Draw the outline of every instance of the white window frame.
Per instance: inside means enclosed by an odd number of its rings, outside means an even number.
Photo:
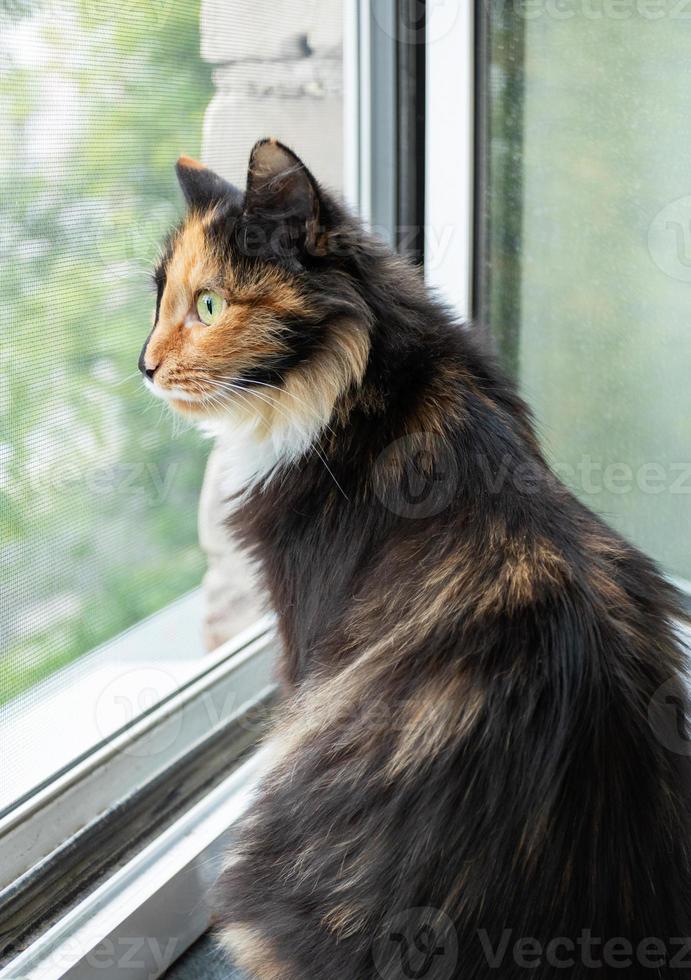
[[[371,219],[372,207],[371,166],[371,119],[370,20],[367,0],[344,0],[344,196],[349,205],[368,223]]]
[[[1,979],[108,977],[154,978],[161,973],[210,926],[210,910],[204,900],[236,821],[242,813],[265,759],[261,749],[171,824],[165,830],[31,942],[27,949],[0,970]],[[79,846],[80,831],[160,774],[175,773],[176,762],[245,715],[254,704],[263,704],[275,690],[274,669],[279,646],[273,616],[269,616],[207,658],[199,676],[8,814],[0,823],[0,852],[3,856],[0,889],[17,887],[58,854]]]
[[[465,322],[473,317],[474,220],[474,133],[475,19],[474,2],[455,3],[428,3],[426,103],[426,163],[425,270],[428,284],[439,291]]]
[[[265,617],[252,628],[222,646],[202,662],[198,676],[168,698],[34,793],[0,820],[0,852],[3,856],[0,872],[0,890],[18,881],[72,838],[82,829],[147,782],[169,769],[203,739],[211,736],[243,711],[261,691],[272,685],[272,674],[278,644],[272,617]],[[67,704],[70,697],[68,690],[64,693]]]
[[[269,747],[257,752],[211,792],[33,942],[0,973],[1,980],[93,980],[94,975],[107,980],[152,980],[165,972],[210,926],[211,912],[207,895],[221,869],[235,823],[242,817],[251,801],[252,789],[270,759]]]

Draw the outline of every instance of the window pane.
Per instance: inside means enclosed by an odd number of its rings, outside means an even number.
[[[491,6],[487,76],[489,149],[486,309],[508,367],[517,373],[524,396],[534,409],[543,443],[562,477],[590,507],[661,562],[668,574],[691,580],[691,551],[688,533],[691,514],[691,414],[689,300],[691,274],[691,199],[689,189],[691,94],[687,72],[691,19],[672,4],[532,4],[514,3]]]
[[[144,391],[136,361],[150,326],[155,299],[149,276],[162,239],[183,211],[173,166],[181,152],[200,158],[243,185],[251,145],[269,134],[291,143],[320,177],[337,190],[342,180],[342,4],[300,3],[291,19],[278,18],[270,1],[130,0],[14,0],[0,10],[0,550],[0,738],[5,758],[0,776],[0,813],[21,795],[180,686],[203,666],[203,602],[196,592],[207,564],[197,540],[199,497],[211,443]],[[205,484],[204,545],[218,560],[211,584],[218,606],[231,605],[249,592],[247,570],[226,542],[220,488]],[[250,601],[230,619],[236,632],[259,614]]]
[[[0,272],[0,321],[4,361],[0,387],[0,470],[2,541],[0,703],[159,608],[199,582],[203,564],[196,542],[196,506],[205,452],[204,444],[186,434],[173,440],[170,423],[147,398],[136,374],[136,358],[151,317],[152,297],[145,282],[164,230],[176,218],[178,197],[171,166],[182,146],[199,151],[203,111],[212,91],[210,70],[199,57],[198,3],[74,3],[10,4],[0,31],[0,110],[2,233]]]

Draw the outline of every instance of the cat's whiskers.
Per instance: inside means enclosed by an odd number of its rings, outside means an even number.
[[[199,403],[203,405],[209,405],[215,408],[217,407],[223,410],[227,410],[227,405],[217,394],[208,392],[204,386],[200,382],[192,381],[187,382],[191,385],[194,392],[199,394],[200,398]]]
[[[143,415],[149,412],[156,407],[160,407],[156,401],[152,399],[148,399],[146,403],[140,411],[138,415]]]
[[[159,429],[161,425],[166,414],[166,404],[162,403],[159,407],[159,415],[155,426]]]
[[[138,369],[127,376],[114,383],[113,387],[117,388],[127,383],[141,374]]]
[[[247,395],[246,390],[234,386],[230,387],[222,386],[208,378],[204,379],[205,384],[212,385],[220,389],[221,393],[210,393],[206,392],[202,399],[222,410],[222,414],[229,414],[232,406],[231,400],[226,397],[221,397],[229,391],[240,398],[240,401],[247,407],[250,417],[253,411],[251,403]]]
[[[321,425],[324,429],[335,435],[334,430],[313,406],[286,388],[256,380],[250,381],[250,387],[240,378],[232,376],[225,376],[215,379],[208,376],[204,369],[188,369],[188,375],[194,373],[204,384],[213,386],[237,393],[241,391],[259,396],[259,392],[255,391],[255,386],[271,389],[282,395],[286,395],[308,411]],[[293,425],[294,421],[277,400],[273,399],[267,402],[284,418]],[[199,384],[188,377],[188,384]]]
[[[211,384],[225,391],[231,391],[239,395],[254,395],[286,419],[288,423],[293,424],[291,417],[277,401],[266,393],[257,391],[252,387],[241,387],[231,382],[205,379]],[[316,442],[313,442],[305,448],[307,452],[313,451],[318,456],[335,485],[347,501],[349,498],[336,478],[325,457],[320,450]],[[276,387],[268,384],[267,387]],[[279,387],[275,390],[282,391]]]
[[[316,420],[320,422],[330,432],[335,435],[334,431],[309,404],[300,399],[292,393],[273,385],[264,382],[254,381],[249,382],[249,387],[242,379],[232,378],[222,379],[205,379],[211,384],[237,392],[239,390],[260,397],[264,394],[263,400],[292,425],[295,426],[295,421],[286,410],[285,406],[281,406],[278,400],[255,390],[257,385],[275,390],[282,394],[286,394],[293,398],[311,412]]]
[[[315,440],[307,448],[308,453],[313,451],[319,458],[338,489],[345,499],[349,501],[349,498],[338,481]],[[263,401],[268,404],[290,422],[293,422],[288,413],[269,395],[249,388],[244,390],[254,395]],[[276,390],[281,391],[282,389],[276,387]],[[276,386],[267,386],[271,388]]]
[[[201,390],[206,393],[206,397],[213,398],[213,405],[220,409],[222,414],[227,415],[231,414],[233,403],[231,396],[237,397],[247,410],[248,420],[255,422],[256,413],[247,395],[247,390],[240,387],[221,383],[205,376],[200,386]],[[216,392],[213,396],[208,392],[208,387],[214,388]]]
[[[268,405],[288,422],[292,422],[290,416],[273,400],[268,396],[255,390],[228,382],[222,382],[213,380],[208,382],[221,391],[232,393],[240,397],[244,404],[251,408],[250,396],[254,395],[264,403]]]
[[[286,395],[294,400],[313,414],[315,418],[322,422],[324,428],[328,430],[331,434],[335,435],[333,428],[326,422],[324,422],[322,418],[312,405],[297,396],[286,388],[264,382],[254,380],[249,383],[253,386],[257,385],[275,390],[281,394]],[[226,380],[237,383],[243,380],[229,376]]]

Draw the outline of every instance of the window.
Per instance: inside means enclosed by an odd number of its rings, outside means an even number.
[[[533,408],[544,445],[556,471],[587,505],[657,560],[673,579],[691,581],[691,552],[688,532],[691,515],[691,390],[688,380],[691,346],[688,313],[690,218],[689,176],[691,95],[687,77],[687,54],[691,38],[691,17],[680,5],[567,1],[481,5],[480,125],[486,135],[480,184],[485,188],[480,204],[479,315],[491,327],[506,365],[518,377],[523,394]]]
[[[219,0],[85,3],[80,0],[17,0],[0,10],[0,331],[3,337],[0,379],[0,740],[0,969],[36,928],[41,942],[22,953],[21,975],[54,953],[66,971],[62,938],[103,911],[134,876],[139,895],[155,861],[166,865],[149,897],[170,909],[169,885],[197,889],[201,912],[178,930],[193,939],[206,925],[201,878],[222,850],[223,821],[239,811],[236,760],[255,742],[272,697],[276,643],[270,617],[264,617],[242,556],[228,543],[218,518],[221,504],[209,440],[176,421],[143,390],[136,360],[150,326],[155,297],[148,281],[162,238],[183,212],[173,166],[180,153],[196,156],[242,186],[252,143],[269,134],[291,143],[326,184],[359,195],[359,177],[344,173],[344,14],[341,2],[301,1],[283,18],[270,0],[228,4]],[[58,892],[67,917],[50,929]],[[212,604],[223,607],[224,621],[208,616]],[[81,956],[97,941],[89,930]]]
[[[125,640],[111,641],[199,585],[207,561],[197,542],[197,509],[209,444],[172,417],[144,392],[135,364],[151,318],[153,297],[146,283],[162,239],[182,211],[172,165],[181,151],[200,157],[242,185],[252,142],[267,132],[292,141],[329,184],[342,185],[341,5],[332,3],[326,15],[307,4],[301,25],[276,25],[260,5],[249,5],[244,14],[221,3],[200,9],[199,1],[83,4],[76,0],[48,0],[5,6],[0,42],[1,76],[3,243],[0,325],[5,342],[0,398],[3,422],[0,446],[0,516],[3,577],[0,595],[0,705],[7,706],[0,721],[9,762],[0,778],[0,812],[90,745],[176,689],[194,670],[202,650],[200,597],[192,596]],[[110,703],[106,692],[70,750],[68,736],[57,746],[48,729],[70,725],[70,701],[59,690],[76,682],[80,697],[93,700],[96,690],[111,685]],[[242,588],[247,575],[240,559],[227,562],[219,588],[225,594]],[[258,616],[258,606],[248,602],[252,610],[235,609],[226,637]],[[142,682],[132,693],[120,690],[118,677],[138,667]],[[31,734],[37,727],[50,737],[41,746]],[[225,541],[213,541],[209,550],[227,551]],[[173,640],[184,629],[185,650]]]
[[[247,567],[221,531],[216,447],[177,424],[142,392],[135,365],[154,303],[145,283],[162,236],[181,211],[172,165],[181,152],[200,157],[231,181],[241,184],[254,140],[271,134],[291,144],[328,185],[343,190],[373,228],[424,265],[428,282],[493,341],[533,409],[549,460],[583,501],[647,551],[681,584],[691,581],[688,535],[691,463],[682,456],[691,434],[688,370],[691,336],[684,318],[691,263],[685,52],[691,42],[691,22],[677,4],[569,0],[472,4],[407,0],[308,0],[278,5],[272,0],[156,0],[152,3],[72,0],[14,0],[0,12],[0,249],[0,358],[0,645],[0,976],[84,976],[124,968],[138,935],[136,976],[156,976],[209,926],[205,894],[263,758],[251,753],[274,695],[275,632],[248,583]]]
[[[152,300],[145,281],[163,233],[180,212],[171,164],[182,145],[199,152],[203,112],[212,94],[211,71],[199,55],[198,4],[47,3],[6,6],[0,36],[0,117],[2,121],[2,245],[0,317],[4,362],[1,380],[0,509],[2,559],[0,704],[12,704],[12,717],[30,709],[46,688],[40,682],[198,585],[205,564],[196,540],[196,506],[208,447],[188,433],[177,433],[145,396],[136,374],[136,354],[150,321]],[[0,778],[0,811],[28,784],[12,777],[19,751],[3,714],[4,752],[8,758]],[[74,708],[66,698],[56,716],[34,718],[36,726],[66,727]]]

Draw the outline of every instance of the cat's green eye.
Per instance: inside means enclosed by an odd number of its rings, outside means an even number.
[[[198,295],[196,303],[196,308],[199,318],[204,324],[209,325],[213,324],[218,318],[223,311],[225,304],[225,300],[218,294],[212,291],[204,291]]]

